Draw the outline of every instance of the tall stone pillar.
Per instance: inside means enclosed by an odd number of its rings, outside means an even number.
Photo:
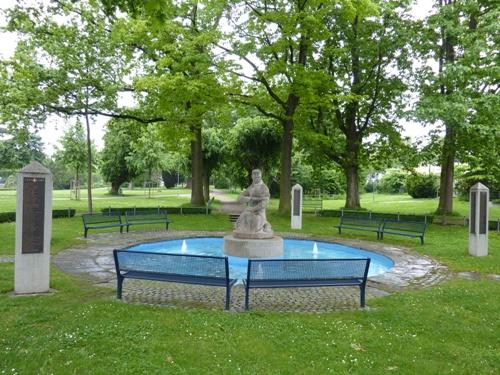
[[[484,256],[488,255],[488,215],[489,193],[489,189],[481,183],[476,183],[470,190],[469,236],[469,254],[473,256]]]
[[[302,229],[302,220],[303,190],[302,185],[297,184],[292,187],[291,198],[292,196],[291,227],[293,229]]]
[[[16,231],[15,252],[15,282],[14,288],[16,294],[29,294],[49,292],[50,267],[50,248],[52,224],[52,196],[53,182],[51,172],[35,160],[25,167],[18,173],[17,180]]]

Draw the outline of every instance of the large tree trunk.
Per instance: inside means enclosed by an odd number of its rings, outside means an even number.
[[[284,214],[290,213],[291,207],[291,201],[290,197],[291,191],[292,152],[293,136],[293,119],[288,119],[283,124],[283,136],[281,148],[280,182],[280,192],[279,211]]]
[[[111,184],[111,189],[110,193],[113,195],[118,195],[119,193],[119,189],[121,185],[121,182],[116,181],[112,181]]]
[[[209,168],[205,166],[204,168],[203,177],[203,190],[204,198],[205,202],[208,202],[210,199],[209,182],[210,184],[210,170]]]
[[[202,144],[202,140],[201,127],[195,125],[191,127],[191,130],[193,137],[191,141],[191,163],[192,175],[191,198],[191,204],[203,206],[205,202],[204,200],[203,187],[203,163]]]
[[[450,215],[453,211],[453,187],[454,175],[455,145],[455,133],[453,127],[447,125],[445,137],[442,151],[441,162],[440,187],[440,192],[438,209],[438,213],[442,215]]]
[[[89,116],[87,111],[85,111],[85,116],[87,135],[87,174],[88,208],[88,214],[92,214],[93,210],[92,205],[92,153],[91,146],[90,129],[90,125]]]
[[[344,168],[344,172],[346,176],[347,185],[346,198],[345,208],[352,209],[356,210],[361,208],[360,204],[359,193],[359,169],[357,164],[351,164]]]

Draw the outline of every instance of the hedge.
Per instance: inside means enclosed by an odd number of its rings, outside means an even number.
[[[102,213],[108,215],[125,215],[125,212],[134,210],[139,211],[152,211],[150,210],[166,211],[171,214],[211,214],[213,208],[207,207],[146,207],[125,207],[113,208],[109,207],[101,210]]]
[[[379,213],[368,211],[341,210],[323,210],[319,212],[320,216],[330,217],[353,216],[370,218],[377,219],[399,220],[406,221],[416,221],[420,222],[424,221],[428,223],[432,223],[434,218],[432,215],[415,215],[405,214],[383,213]]]
[[[55,218],[61,218],[74,217],[75,215],[76,209],[72,209],[68,208],[70,209],[61,209],[53,210],[52,213],[52,217]],[[13,222],[15,222],[16,214],[15,212],[0,212],[0,223]]]

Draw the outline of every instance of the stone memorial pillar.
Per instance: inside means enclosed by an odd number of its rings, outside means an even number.
[[[51,172],[35,160],[25,167],[18,173],[17,180],[16,231],[15,252],[15,281],[14,290],[15,294],[29,294],[49,292],[50,267],[50,249],[52,222],[52,196],[53,182]]]
[[[292,229],[302,229],[302,210],[303,190],[302,185],[297,184],[292,187],[292,191],[291,195],[292,199],[291,224]]]
[[[476,183],[470,190],[469,238],[469,254],[473,256],[484,256],[488,255],[488,215],[489,193],[489,189],[481,183]]]

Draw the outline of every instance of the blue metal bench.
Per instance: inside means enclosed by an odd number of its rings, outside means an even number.
[[[384,234],[391,234],[404,236],[411,237],[420,238],[421,244],[424,245],[424,237],[427,224],[424,222],[398,221],[385,220],[382,225],[380,231],[380,238],[383,239]]]
[[[123,250],[113,250],[117,279],[117,298],[121,300],[123,283],[125,278],[193,284],[224,287],[226,288],[226,294],[225,309],[229,310],[231,288],[238,280],[229,278],[228,258],[211,256],[158,253]]]
[[[352,216],[342,216],[339,225],[336,226],[340,235],[342,229],[348,229],[369,231],[377,233],[377,240],[380,236],[380,232],[382,223],[382,219],[372,219],[368,217]]]
[[[87,237],[88,231],[90,229],[99,229],[116,227],[120,227],[120,233],[123,233],[123,228],[126,224],[122,223],[121,216],[119,215],[114,215],[92,214],[83,214],[82,217],[84,228],[84,237]]]
[[[247,277],[244,281],[245,291],[245,309],[249,310],[249,299],[250,289],[260,288],[316,287],[333,286],[359,286],[360,290],[360,303],[361,307],[365,307],[365,290],[370,262],[370,258],[362,258],[359,259],[249,259],[247,273]]]
[[[130,225],[145,224],[150,224],[161,223],[165,224],[165,230],[168,230],[169,224],[171,221],[168,219],[166,211],[162,211],[158,209],[144,210],[132,210],[127,210],[125,213],[126,229],[128,233]]]

